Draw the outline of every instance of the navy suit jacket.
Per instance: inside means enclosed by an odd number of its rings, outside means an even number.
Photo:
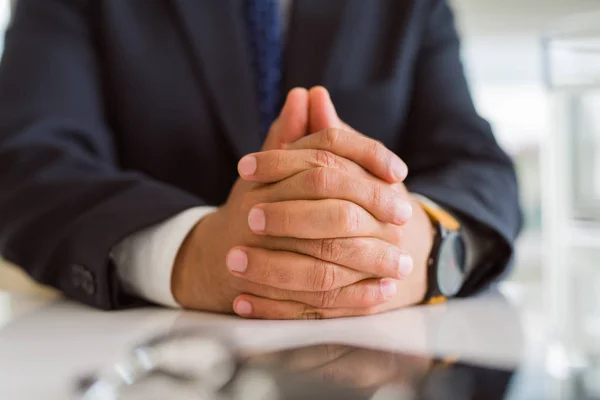
[[[140,302],[124,292],[109,255],[112,248],[125,237],[194,206],[223,204],[237,176],[236,163],[242,155],[260,150],[261,142],[254,79],[245,39],[241,0],[19,0],[6,40],[0,71],[0,252],[39,281],[56,287],[68,296],[101,309],[123,308]],[[489,125],[475,113],[459,57],[459,43],[451,11],[445,0],[295,0],[287,38],[283,90],[320,84],[328,87],[341,118],[356,129],[379,140],[405,160],[410,170],[407,187],[444,205],[495,239],[495,246],[469,278],[462,295],[483,287],[505,272],[521,222],[514,169],[507,155],[498,147]]]

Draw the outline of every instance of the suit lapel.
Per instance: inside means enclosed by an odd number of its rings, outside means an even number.
[[[371,0],[294,0],[288,33],[285,60],[284,87],[286,92],[297,86],[309,88],[315,85],[322,85],[328,87],[336,87],[343,78],[340,71],[347,70],[343,64],[348,62],[352,49],[352,44],[359,31],[361,13]]]
[[[173,0],[178,16],[189,39],[191,51],[197,64],[199,77],[205,82],[215,106],[217,115],[231,144],[239,157],[259,150],[261,145],[260,129],[254,76],[245,35],[245,26],[241,7],[243,3],[239,1],[221,0],[206,1],[202,0]]]
[[[262,143],[260,129],[254,73],[251,64],[242,11],[243,1],[227,0],[172,0],[190,44],[191,52],[197,65],[198,75],[207,86],[216,109],[216,113],[231,144],[239,157],[258,150]],[[292,14],[289,22],[284,62],[283,95],[296,86],[309,88],[315,85],[323,85],[327,87],[337,87],[344,79],[342,72],[351,69],[343,67],[351,58],[353,42],[360,33],[360,16],[369,2],[364,0],[294,0],[292,8]]]

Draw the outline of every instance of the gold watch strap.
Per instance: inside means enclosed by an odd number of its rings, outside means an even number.
[[[441,296],[435,296],[430,299],[422,304],[431,305],[436,305],[445,303],[448,300],[446,296],[445,296],[439,295]]]
[[[459,231],[461,226],[460,222],[449,213],[431,201],[420,196],[417,199],[417,200],[421,206],[428,215],[433,221],[438,222],[445,228],[451,231]]]

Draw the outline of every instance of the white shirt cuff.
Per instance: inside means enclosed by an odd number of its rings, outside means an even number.
[[[128,292],[155,303],[169,307],[180,308],[171,291],[171,278],[174,262],[179,249],[187,236],[197,223],[207,215],[215,211],[215,207],[202,206],[189,209],[163,222],[130,235],[113,248],[111,255],[117,267],[117,271],[120,281]]]

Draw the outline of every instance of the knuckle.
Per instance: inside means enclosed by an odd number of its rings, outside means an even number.
[[[369,142],[367,146],[367,153],[374,157],[379,157],[382,153],[383,155],[383,145],[379,142],[375,140],[369,140]]]
[[[321,256],[323,249],[323,245],[322,243],[324,239],[306,239],[308,240],[295,241],[294,240],[295,244],[299,244],[299,247],[295,247],[293,251],[308,255],[317,258],[322,258]]]
[[[393,258],[393,250],[392,248],[388,248],[382,251],[378,251],[376,257],[376,267],[381,276],[388,268],[385,268],[390,264],[390,260],[394,259]]]
[[[322,151],[318,149],[310,149],[310,154],[309,158],[305,160],[308,167],[318,167],[323,166],[322,163]]]
[[[331,187],[333,178],[328,169],[320,167],[312,170],[308,176],[310,185],[312,189],[316,194],[320,195],[324,195],[328,192],[330,187]]]
[[[334,287],[336,280],[336,274],[335,267],[332,265],[319,260],[315,264],[313,271],[313,275],[312,284],[314,290],[319,291],[330,291]]]
[[[317,166],[332,168],[337,168],[339,164],[337,157],[332,153],[328,151],[324,150],[315,150],[315,157]]]
[[[383,201],[383,193],[382,186],[377,183],[373,183],[370,191],[369,200],[370,202],[373,207],[379,207],[382,205]]]
[[[259,279],[263,281],[267,281],[267,282],[271,280],[273,276],[274,266],[273,260],[270,258],[268,258],[261,263],[260,268],[258,268],[258,273]]]
[[[379,162],[388,165],[390,164],[391,154],[389,150],[382,143],[375,140],[371,140],[367,146],[366,152],[370,157]]]
[[[285,268],[281,268],[281,266],[273,257],[269,257],[262,263],[262,267],[258,267],[262,270],[261,273],[262,282],[264,283],[289,284],[293,279],[293,277],[289,270]]]
[[[280,218],[273,218],[274,220],[278,219],[280,224],[282,233],[286,234],[294,232],[294,219],[292,215],[292,210],[284,206],[281,210]]]
[[[271,170],[277,171],[281,169],[287,162],[286,157],[286,153],[283,151],[277,151],[272,153],[272,157],[269,158],[269,166]]]
[[[351,169],[351,166],[347,164],[348,163],[336,156],[335,158],[336,162],[336,168],[346,173],[349,173]],[[362,168],[359,168],[359,171],[363,171]]]
[[[335,289],[319,293],[319,298],[317,307],[325,309],[326,308],[332,308],[336,305],[341,289]]]
[[[338,144],[340,139],[341,133],[340,129],[336,128],[329,128],[325,130],[321,136],[321,140],[324,147],[327,148],[334,148]]]
[[[359,232],[360,227],[361,223],[360,218],[360,213],[358,207],[351,203],[342,203],[339,208],[338,222],[344,231],[351,234]]]
[[[336,262],[340,260],[342,256],[343,250],[343,239],[333,239],[321,239],[319,249],[319,256],[318,258],[332,262]]]

